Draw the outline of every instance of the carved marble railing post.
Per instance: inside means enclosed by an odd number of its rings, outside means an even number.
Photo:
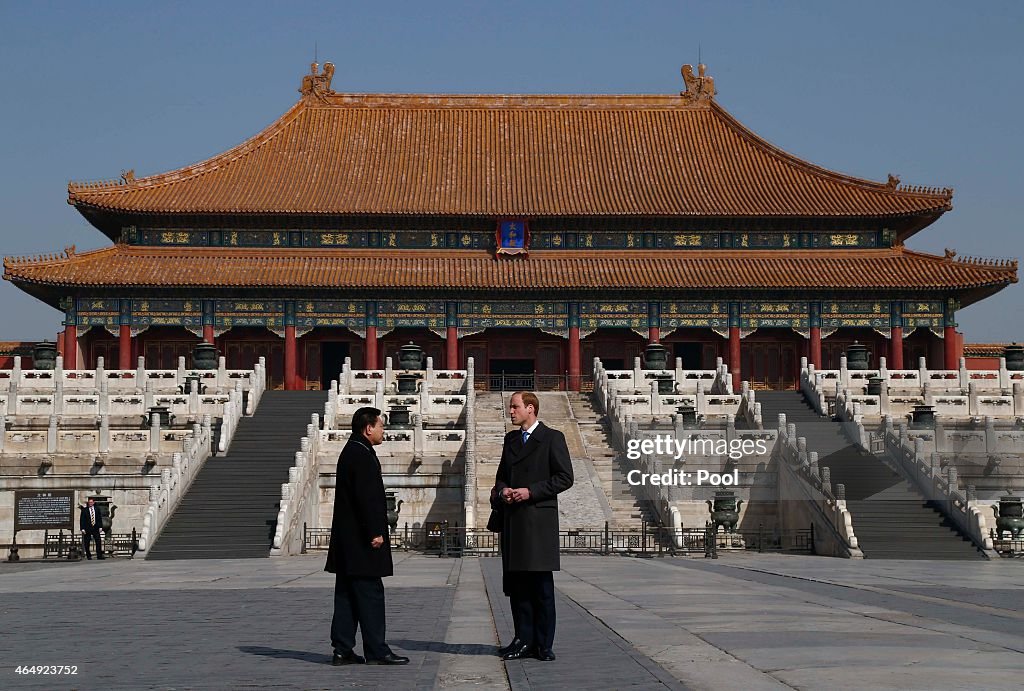
[[[109,381],[105,376],[99,380],[98,407],[98,411],[101,416],[109,413]]]
[[[53,400],[53,412],[60,415],[63,411],[64,386],[62,378],[57,378],[54,383],[55,386]]]
[[[464,466],[465,470],[464,485],[464,502],[465,524],[468,529],[474,529],[476,524],[477,480],[476,455],[476,426],[475,403],[475,388],[472,383],[473,359],[469,358],[467,365],[469,376],[466,393],[466,432]]]
[[[47,453],[56,453],[58,449],[58,415],[50,415],[48,421],[47,446]]]
[[[145,362],[144,356],[139,356],[137,359],[136,378],[135,383],[137,388],[140,392],[145,390],[146,375]]]
[[[641,359],[638,355],[634,357],[633,372],[633,387],[638,392],[642,392],[644,379],[643,375],[643,371],[641,368]]]
[[[18,380],[11,379],[13,380],[9,383],[8,392],[8,414],[13,416],[18,414],[19,409],[18,402]]]
[[[419,405],[421,414],[428,414],[430,411],[430,379],[427,378],[419,382]]]
[[[378,380],[375,382],[374,403],[374,407],[385,412],[386,408],[384,402],[384,389],[385,383],[382,381]]]
[[[384,382],[389,387],[394,380],[394,374],[392,357],[389,356],[385,358],[385,363]]]
[[[350,358],[346,357],[337,383],[339,394],[344,395],[350,394],[351,390],[351,373]]]
[[[100,453],[109,453],[110,449],[110,425],[109,414],[103,413],[100,417],[99,444],[98,448]]]
[[[4,451],[4,447],[6,436],[6,415],[2,412],[0,412],[0,452]]]
[[[150,414],[150,452],[159,452],[160,448],[160,440],[161,432],[160,415],[156,414]]]
[[[414,461],[422,458],[425,445],[424,441],[423,418],[422,414],[412,414],[413,434],[413,453]]]

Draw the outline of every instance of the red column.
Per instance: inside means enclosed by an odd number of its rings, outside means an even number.
[[[378,351],[377,330],[377,326],[366,326],[365,346],[366,356],[365,368],[369,370],[374,370],[378,369]]]
[[[119,348],[118,369],[125,370],[131,369],[132,354],[131,351],[132,348],[131,329],[130,325],[120,325],[119,332]]]
[[[210,344],[215,344],[214,326],[208,324],[203,326],[203,342]]]
[[[740,327],[729,327],[729,365],[733,380],[734,391],[738,392],[740,388],[741,378]]]
[[[64,368],[70,370],[77,369],[77,327],[74,325],[66,325],[64,335],[65,344],[64,353]]]
[[[820,327],[810,327],[810,346],[809,359],[816,369],[822,369],[821,341],[821,334]]]
[[[886,366],[890,369],[894,369],[898,370],[904,368],[903,351],[903,334],[902,327],[891,327],[890,356]]]
[[[949,326],[944,327],[944,368],[949,370],[958,369],[959,365],[958,360],[957,336],[955,327]]]
[[[580,346],[580,331],[578,326],[570,326],[569,331],[568,366],[569,380],[569,391],[580,391],[580,361],[581,357]]]
[[[449,326],[446,330],[446,358],[445,367],[448,369],[459,369],[458,352],[458,344],[457,327]]]
[[[296,375],[296,335],[294,326],[285,326],[284,374],[284,385],[286,390],[293,390],[297,388]]]
[[[652,326],[649,329],[649,343],[655,343],[659,342],[660,338],[660,328]]]

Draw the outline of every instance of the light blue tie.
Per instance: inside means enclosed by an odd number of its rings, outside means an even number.
[[[524,447],[527,442],[529,436],[529,432],[525,431],[522,431],[522,440]]]

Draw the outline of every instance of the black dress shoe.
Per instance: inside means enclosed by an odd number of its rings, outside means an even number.
[[[363,657],[351,651],[344,653],[342,653],[335,651],[332,658],[332,666],[341,666],[355,664],[362,664],[366,661]]]
[[[404,665],[409,663],[409,658],[407,657],[397,655],[391,652],[382,658],[366,659],[366,665]]]
[[[523,643],[501,656],[501,660],[516,660],[533,657],[535,649],[532,644]]]
[[[515,636],[508,646],[500,647],[497,652],[499,656],[503,656],[522,645],[523,641]]]
[[[549,649],[545,650],[538,650],[535,655],[535,658],[542,661],[553,661],[556,659],[554,653]]]

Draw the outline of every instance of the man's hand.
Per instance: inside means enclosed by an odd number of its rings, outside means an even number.
[[[513,503],[514,499],[513,497],[514,489],[506,487],[502,491],[502,496],[503,500],[507,503]]]
[[[528,488],[519,488],[511,490],[512,498],[513,502],[524,502],[530,500],[530,492]]]
[[[380,548],[384,544],[384,540],[383,536],[374,536],[371,541],[371,547],[375,549]]]

